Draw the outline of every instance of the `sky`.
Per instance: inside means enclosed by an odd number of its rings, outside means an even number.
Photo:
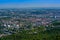
[[[0,8],[23,8],[36,7],[60,7],[60,0],[0,0]]]

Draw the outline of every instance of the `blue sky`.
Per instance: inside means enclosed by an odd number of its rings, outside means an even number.
[[[0,8],[21,8],[34,7],[60,7],[60,0],[0,0]]]

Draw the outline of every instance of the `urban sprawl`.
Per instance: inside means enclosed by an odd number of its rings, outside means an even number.
[[[30,30],[37,27],[41,26],[45,26],[48,27],[49,23],[50,25],[52,21],[56,20],[60,20],[60,9],[42,9],[39,8],[35,9],[0,9],[0,38],[1,36],[10,35],[18,32],[22,32],[20,31],[24,29],[25,30]],[[54,27],[53,25],[52,27]],[[31,26],[31,27],[30,28],[30,26]]]

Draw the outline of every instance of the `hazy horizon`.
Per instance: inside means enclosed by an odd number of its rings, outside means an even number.
[[[58,0],[0,0],[0,8],[25,8],[38,7],[43,8],[48,7],[46,8],[51,7],[60,7],[60,1]]]

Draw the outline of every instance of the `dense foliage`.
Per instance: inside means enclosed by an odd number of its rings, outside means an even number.
[[[49,26],[50,29],[48,31],[46,27],[42,26],[39,27],[37,27],[30,30],[22,30],[21,32],[7,36],[3,37],[0,38],[0,40],[60,40],[60,27],[56,27],[50,28]],[[58,23],[55,23],[57,22],[53,23],[54,25]]]

